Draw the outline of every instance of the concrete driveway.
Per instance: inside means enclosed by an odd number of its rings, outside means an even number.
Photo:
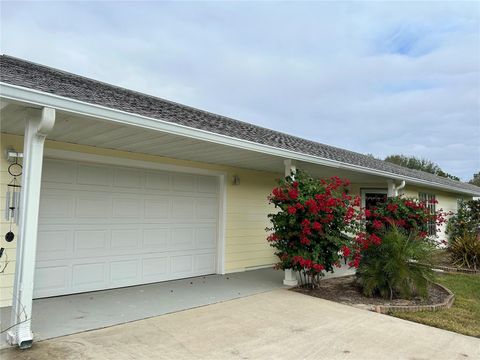
[[[38,342],[29,350],[6,349],[0,352],[1,360],[21,359],[42,360],[95,359],[266,359],[412,359],[480,359],[480,339],[465,336],[375,313],[280,289],[251,296],[93,331]]]

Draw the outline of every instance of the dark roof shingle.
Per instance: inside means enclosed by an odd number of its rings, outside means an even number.
[[[350,164],[424,180],[440,185],[449,186],[462,190],[480,194],[480,188],[473,185],[436,176],[425,172],[409,169],[385,162],[366,155],[312,141],[254,125],[152,96],[133,91],[34,63],[8,56],[2,55],[0,59],[0,81],[10,84],[106,107],[145,116],[215,133],[246,140],[262,144]]]

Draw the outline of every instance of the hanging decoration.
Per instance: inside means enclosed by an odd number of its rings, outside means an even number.
[[[6,234],[4,239],[8,242],[14,241],[15,235],[12,231],[12,227],[13,223],[18,224],[19,218],[19,212],[21,189],[20,181],[18,179],[22,174],[23,169],[21,164],[18,163],[18,157],[16,157],[14,162],[8,168],[8,172],[13,178],[7,186],[5,210],[5,220],[9,222],[10,226],[10,230]]]

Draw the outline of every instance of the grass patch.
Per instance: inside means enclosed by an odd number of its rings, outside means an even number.
[[[454,274],[443,274],[437,276],[435,281],[449,288],[455,295],[455,301],[452,308],[435,312],[418,312],[414,313],[402,312],[394,313],[394,316],[404,319],[463,334],[480,338],[480,276],[476,275]]]

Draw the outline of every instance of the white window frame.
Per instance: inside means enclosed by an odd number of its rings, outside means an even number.
[[[428,209],[431,214],[436,212],[436,203],[431,203],[431,200],[436,200],[436,195],[437,194],[429,192],[421,191],[418,194],[418,198],[420,202],[426,202],[427,209]],[[436,223],[434,222],[430,222],[427,224],[428,236],[434,236],[437,234],[437,230]]]

